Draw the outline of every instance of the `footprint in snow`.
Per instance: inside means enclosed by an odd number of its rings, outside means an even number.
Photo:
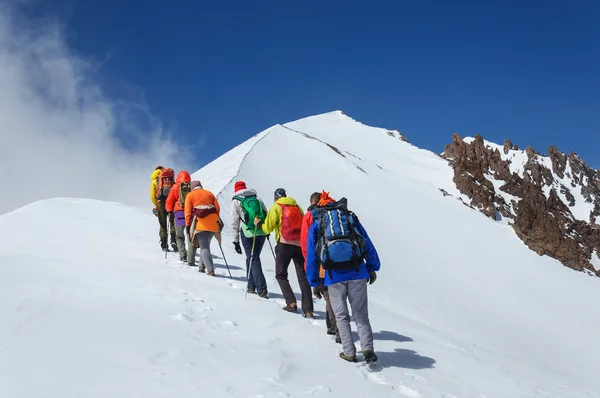
[[[307,394],[314,395],[317,393],[322,392],[332,392],[332,389],[322,385],[317,385],[319,386],[311,387],[308,391],[307,389]]]
[[[178,313],[171,315],[171,318],[176,320],[190,322],[194,322],[195,320],[194,318],[188,315],[181,313]]]
[[[427,378],[417,375],[411,372],[407,371],[405,374],[410,377],[417,382],[421,384],[428,384],[428,382]]]
[[[417,391],[402,384],[398,384],[400,385],[395,385],[393,388],[394,393],[399,396],[403,397],[414,398],[420,398],[421,396]]]
[[[174,349],[167,349],[169,350],[164,350],[157,353],[150,358],[149,361],[152,364],[158,364],[162,362],[166,359],[175,357],[179,354],[178,350]]]
[[[377,384],[383,385],[387,384],[384,377],[380,372],[382,369],[380,366],[375,364],[371,365],[365,363],[361,363],[357,365],[360,371],[367,380]]]
[[[228,281],[228,286],[232,288],[241,290],[243,288],[240,285],[234,282],[230,281]]]

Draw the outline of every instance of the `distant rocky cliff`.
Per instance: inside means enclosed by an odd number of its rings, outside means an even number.
[[[469,205],[495,220],[507,220],[526,245],[539,254],[553,257],[568,267],[600,276],[600,261],[598,254],[600,247],[600,171],[592,169],[575,152],[568,155],[561,152],[555,147],[550,147],[546,156],[529,147],[522,151],[508,139],[502,146],[487,142],[480,136],[463,140],[458,134],[454,134],[452,143],[446,146],[442,156],[450,162],[454,170],[454,181],[459,191],[470,199]]]

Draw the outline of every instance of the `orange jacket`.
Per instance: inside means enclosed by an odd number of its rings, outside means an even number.
[[[180,206],[179,199],[179,184],[183,182],[191,182],[191,177],[187,171],[184,170],[179,172],[177,177],[176,182],[171,188],[169,195],[166,200],[165,205],[167,212],[172,212],[181,211],[185,210]]]
[[[207,217],[201,218],[196,218],[195,230],[204,231],[219,232],[219,220],[220,206],[215,196],[209,191],[202,188],[196,188],[189,193],[186,197],[185,204],[185,212],[186,226],[191,226],[194,217],[193,210],[196,206],[214,206],[216,212],[208,215]]]

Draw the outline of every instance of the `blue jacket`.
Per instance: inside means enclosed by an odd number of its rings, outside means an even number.
[[[366,241],[367,257],[365,262],[356,269],[342,270],[326,270],[325,274],[324,287],[333,284],[352,280],[367,279],[370,277],[369,272],[379,271],[380,267],[380,261],[376,250],[362,225],[358,222],[357,228]],[[306,274],[309,284],[313,287],[320,285],[321,281],[319,274],[320,263],[317,257],[316,242],[316,232],[318,225],[313,221],[309,229],[307,245],[306,266]]]

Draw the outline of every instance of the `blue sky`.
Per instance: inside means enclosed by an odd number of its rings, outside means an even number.
[[[189,167],[194,170],[264,128],[314,114],[340,109],[365,124],[398,129],[415,145],[441,153],[455,131],[464,136],[480,133],[487,139],[501,143],[505,137],[522,147],[531,145],[544,153],[549,145],[556,145],[565,152],[575,151],[597,169],[600,165],[600,4],[594,0],[568,1],[337,1],[216,1],[102,0],[47,0],[36,4],[35,13],[58,15],[67,26],[69,44],[82,55],[104,61],[98,73],[105,90],[116,97],[143,94],[153,115],[160,119],[179,143],[193,145],[197,162]]]

